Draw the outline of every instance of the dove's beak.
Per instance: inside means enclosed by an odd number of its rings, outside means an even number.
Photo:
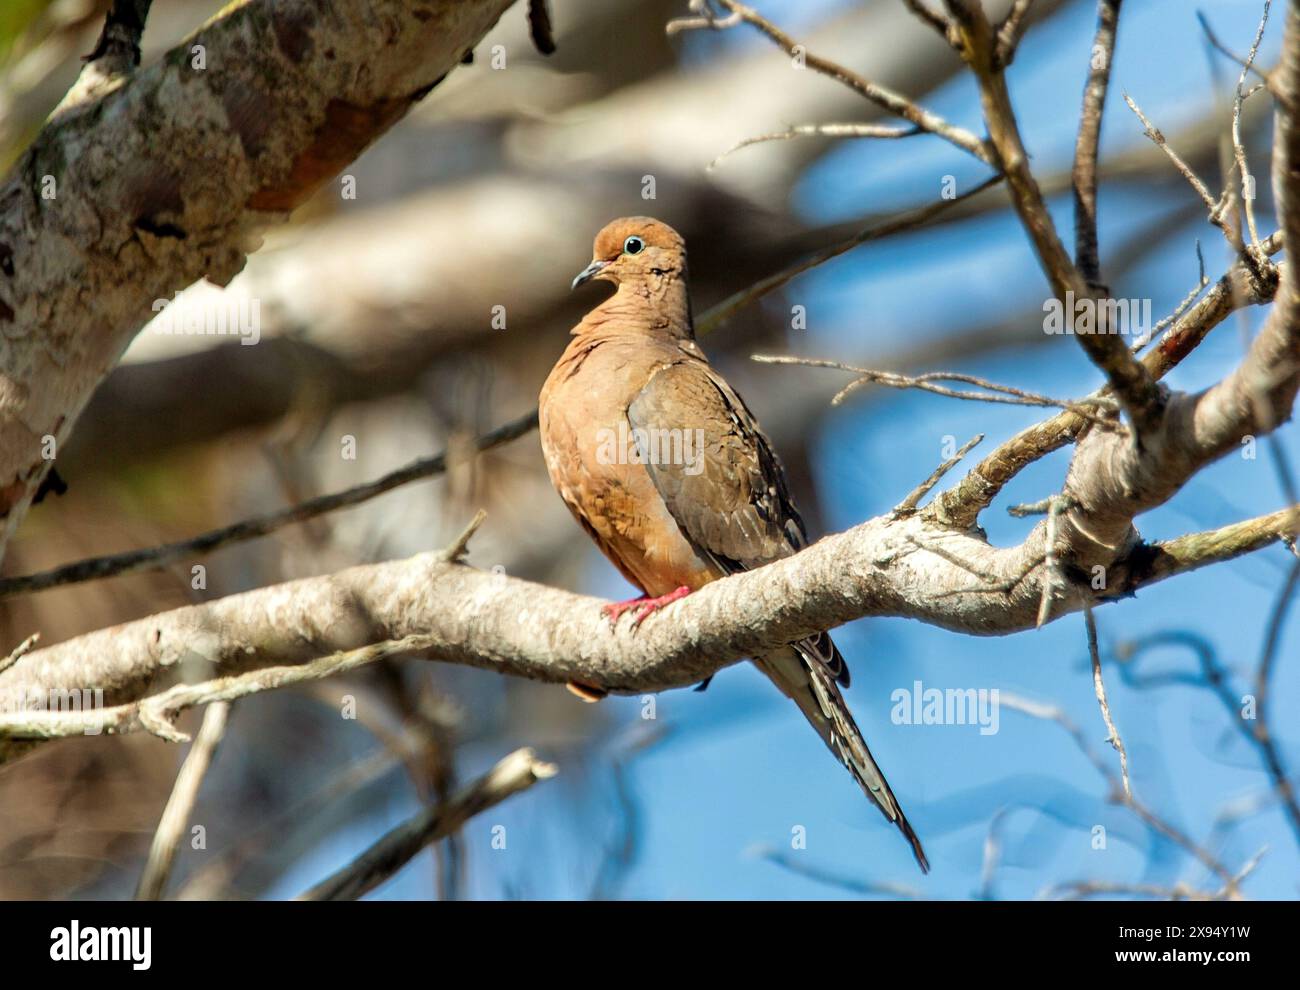
[[[593,260],[587,267],[576,276],[571,284],[571,290],[595,277],[612,263],[605,260]]]

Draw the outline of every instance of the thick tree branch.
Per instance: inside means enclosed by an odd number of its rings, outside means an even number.
[[[1045,530],[1041,525],[1018,547],[1000,550],[973,536],[927,523],[921,514],[896,517],[892,513],[823,540],[793,557],[708,585],[634,629],[627,623],[611,628],[595,599],[456,564],[442,551],[262,588],[86,634],[26,655],[0,676],[0,737],[46,737],[84,731],[142,727],[169,738],[182,738],[170,724],[180,709],[333,674],[384,655],[417,652],[435,659],[553,683],[580,682],[607,692],[631,694],[693,685],[736,661],[863,616],[906,616],[966,634],[998,635],[1035,627],[1043,577]],[[1139,544],[1108,560],[1108,580],[1096,603],[1125,596],[1156,581],[1249,552],[1300,532],[1300,512],[1288,510],[1251,522],[1156,545]],[[178,686],[135,704],[183,661],[200,663],[223,681]],[[85,688],[101,689],[110,708],[71,713],[28,709]],[[1053,619],[1079,609],[1085,599],[1073,594],[1058,602]],[[28,747],[15,741],[0,744],[0,761]]]
[[[260,227],[281,220],[388,128],[445,76],[492,25],[512,0],[379,0],[339,5],[326,0],[249,0],[237,3],[155,64],[82,99],[66,100],[0,187],[0,489],[0,554],[94,389],[114,365],[137,330],[153,315],[152,304],[204,276],[223,285],[239,271]]]
[[[116,59],[133,69],[140,64],[141,54],[140,45],[152,0],[114,0],[94,49],[86,57],[87,63],[94,63],[104,59]]]

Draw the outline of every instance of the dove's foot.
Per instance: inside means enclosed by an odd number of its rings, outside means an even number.
[[[636,615],[633,624],[634,628],[640,625],[647,617],[665,606],[690,594],[692,590],[684,585],[667,594],[656,597],[642,596],[638,598],[603,606],[602,610],[612,624],[616,624],[624,613],[630,611]]]
[[[602,606],[602,612],[609,620],[612,625],[616,625],[624,612],[638,608],[650,600],[648,596],[644,595],[637,598],[620,602],[610,603]]]

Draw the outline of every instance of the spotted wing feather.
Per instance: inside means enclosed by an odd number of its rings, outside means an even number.
[[[746,570],[789,556],[808,544],[805,526],[790,494],[781,462],[743,399],[707,364],[688,355],[658,370],[630,404],[627,414],[632,429],[644,431],[649,473],[674,519],[697,553],[713,561],[726,575]],[[844,687],[850,683],[847,665],[827,632],[792,645],[811,662],[824,664]]]

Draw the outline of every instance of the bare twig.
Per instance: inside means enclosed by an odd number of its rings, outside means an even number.
[[[1097,190],[1097,167],[1100,132],[1111,71],[1121,0],[1098,0],[1097,29],[1090,55],[1090,69],[1085,87],[1072,171],[1072,181],[1075,203],[1076,262],[1083,277],[1090,286],[1100,286],[1102,281],[1098,248],[1096,206]]]
[[[354,861],[300,895],[298,900],[355,900],[392,877],[426,846],[461,828],[468,820],[541,781],[554,776],[557,771],[556,765],[539,761],[531,749],[523,748],[508,754],[486,774],[462,790],[445,803],[425,810],[387,833]]]
[[[1034,0],[1015,0],[1011,8],[998,29],[996,51],[997,64],[1004,68],[1013,62],[1021,38],[1027,26],[1027,18]]]
[[[1232,140],[1235,159],[1241,183],[1244,209],[1250,239],[1251,257],[1257,259],[1262,258],[1254,208],[1256,194],[1253,179],[1250,173],[1245,149],[1241,135],[1241,119],[1242,107],[1247,95],[1244,88],[1247,75],[1258,53],[1270,10],[1271,0],[1264,0],[1263,10],[1254,40],[1241,71],[1235,91],[1232,120]]]
[[[1193,188],[1208,208],[1208,220],[1220,229],[1229,245],[1250,269],[1255,281],[1262,283],[1275,279],[1276,275],[1267,259],[1269,252],[1259,241],[1255,233],[1249,250],[1236,225],[1227,218],[1234,199],[1230,189],[1216,200],[1196,173],[1169,144],[1160,130],[1155,127],[1129,95],[1124,93],[1125,101],[1144,126],[1146,136],[1162,149],[1171,162]],[[1239,144],[1240,103],[1234,112],[1234,141],[1240,154],[1237,164],[1239,169],[1245,166],[1244,151]],[[1250,177],[1243,171],[1243,188],[1253,198],[1254,190],[1250,188]],[[1254,208],[1248,206],[1252,217]]]
[[[1103,679],[1095,618],[1091,606],[1085,603],[1083,610],[1094,688],[1099,707],[1108,732],[1107,742],[1119,753],[1122,786],[1126,797],[1131,801],[1133,796],[1129,774],[1127,753],[1121,737],[1112,717]]]
[[[997,40],[981,5],[970,0],[946,0],[962,56],[979,81],[983,113],[997,164],[1006,175],[1013,205],[1056,298],[1064,304],[1073,330],[1076,307],[1070,302],[1092,298],[1095,294],[1065,250],[1030,165],[997,51]],[[1136,360],[1122,340],[1107,327],[1108,309],[1099,306],[1096,332],[1074,334],[1090,359],[1104,372],[1115,396],[1120,400],[1140,436],[1154,429],[1164,409],[1162,394],[1142,364]]]
[[[865,123],[831,123],[827,124],[804,124],[792,126],[786,130],[754,136],[741,140],[718,156],[708,165],[707,170],[711,171],[725,158],[744,148],[765,142],[789,140],[800,137],[808,137],[898,139],[912,136],[925,132],[916,126],[904,127]]]
[[[1204,257],[1199,239],[1196,239],[1196,247],[1199,275],[1197,283],[1170,314],[1158,321],[1151,330],[1137,338],[1130,347],[1136,353],[1143,349],[1165,329],[1176,322],[1196,300],[1209,284]]]
[[[743,22],[755,27],[788,55],[814,71],[834,79],[896,116],[909,121],[921,129],[943,138],[987,164],[993,164],[994,160],[984,141],[968,130],[957,126],[890,89],[866,78],[844,66],[810,52],[800,43],[748,6],[735,0],[712,0],[731,13],[725,17],[718,17],[707,0],[693,0],[691,6],[698,16],[669,21],[667,32],[671,35],[685,30],[729,28]]]
[[[1232,882],[1219,892],[1219,897],[1229,897],[1250,874],[1254,872],[1268,851],[1268,845],[1262,847],[1247,861],[1233,878]]]
[[[468,543],[487,517],[487,512],[480,508],[471,520],[460,534],[443,552],[443,560],[450,563],[459,562],[468,551]]]
[[[696,335],[704,335],[716,329],[745,307],[787,284],[798,276],[862,244],[919,227],[958,203],[973,198],[1001,181],[1001,176],[994,176],[952,199],[943,199],[864,229],[852,237],[823,249],[796,263],[736,293],[714,306],[695,320]]]
[[[920,502],[959,461],[985,438],[982,433],[975,436],[955,452],[953,456],[940,464],[928,478],[914,489],[906,498],[896,505],[892,511],[894,518],[912,514]]]
[[[37,632],[30,635],[5,657],[0,659],[0,673],[15,664],[25,655],[31,651],[40,639],[40,634]]]
[[[1271,79],[1271,73],[1252,64],[1254,59],[1249,61],[1229,48],[1214,32],[1203,11],[1197,10],[1196,16],[1209,44],[1232,61],[1258,76],[1261,81],[1269,86]]]
[[[1036,620],[1036,628],[1041,628],[1049,619],[1054,598],[1057,590],[1065,588],[1068,583],[1064,575],[1057,549],[1059,537],[1059,522],[1061,513],[1072,506],[1071,500],[1065,496],[1057,494],[1048,498],[1046,507],[1045,558],[1040,602]]]
[[[1062,709],[1057,706],[1038,702],[1004,691],[999,694],[1000,704],[1009,709],[1039,719],[1055,722],[1072,738],[1078,748],[1110,786],[1112,799],[1135,814],[1147,827],[1182,849],[1213,873],[1224,883],[1229,896],[1237,896],[1234,873],[1207,849],[1146,806],[1130,791],[1125,791],[1122,782],[1106,762],[1090,746],[1084,733]]]
[[[1224,224],[1218,215],[1219,203],[1210,193],[1208,188],[1195,172],[1177,152],[1170,145],[1160,130],[1149,119],[1129,94],[1124,93],[1123,97],[1126,103],[1143,125],[1145,135],[1164,152],[1174,166],[1192,187],[1209,209],[1212,221],[1223,230]]]
[[[199,791],[216,749],[224,734],[230,707],[230,702],[216,702],[206,709],[200,731],[186,756],[160,820],[135,894],[136,900],[156,900],[162,897],[170,877],[176,854],[193,810]]]
[[[834,361],[786,355],[756,355],[751,356],[753,360],[763,363],[796,365],[843,370],[860,376],[833,396],[832,405],[838,405],[854,390],[866,384],[879,384],[898,389],[916,389],[951,398],[990,403],[1068,409],[1103,425],[1108,422],[1093,409],[1114,409],[1114,404],[1099,396],[1078,403],[1055,399],[963,373],[949,372],[931,372],[913,376],[861,368]],[[983,392],[967,392],[935,383],[944,381],[962,383],[987,390]]]
[[[0,598],[145,570],[160,569],[177,562],[210,553],[218,549],[264,536],[292,524],[303,522],[333,511],[359,504],[406,484],[446,472],[449,454],[445,451],[432,457],[420,459],[370,482],[338,492],[321,496],[184,540],[158,546],[82,560],[42,572],[0,579]],[[479,438],[473,443],[479,452],[495,448],[530,432],[537,424],[537,412],[533,411]]]
[[[48,739],[79,735],[122,734],[145,730],[169,742],[188,742],[190,737],[176,728],[175,721],[181,712],[192,707],[230,701],[260,692],[282,688],[343,673],[388,657],[420,652],[431,645],[430,638],[416,635],[339,652],[301,665],[266,667],[246,673],[190,684],[181,684],[137,701],[109,707],[76,711],[41,710],[35,711],[0,711],[0,736],[18,739]]]

